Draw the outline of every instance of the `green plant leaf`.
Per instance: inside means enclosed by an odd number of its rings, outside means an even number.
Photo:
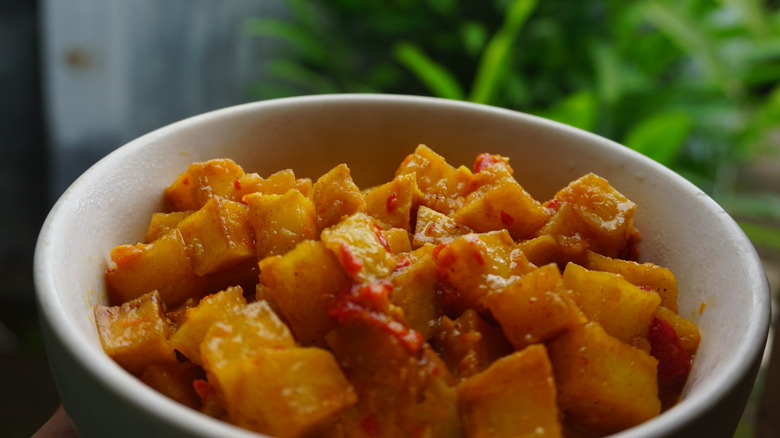
[[[742,193],[736,193],[726,198],[716,198],[717,201],[728,211],[735,216],[760,220],[776,221],[780,225],[780,195],[771,193],[752,193],[748,194]]]
[[[691,133],[692,121],[687,114],[679,111],[669,110],[655,115],[641,121],[631,129],[625,137],[624,144],[629,147],[667,166],[671,164],[677,156]]]
[[[313,63],[321,65],[328,61],[327,49],[322,40],[315,35],[310,33],[304,28],[293,23],[281,20],[271,19],[250,19],[245,22],[244,30],[251,35],[268,37],[277,39],[283,41],[302,53],[306,59]]]
[[[462,26],[460,30],[461,38],[465,52],[470,56],[475,56],[482,50],[486,43],[487,39],[487,29],[482,23],[474,21],[467,21]]]
[[[592,131],[595,126],[598,109],[598,105],[594,93],[588,89],[574,93],[547,110],[538,113],[540,116],[588,131]]]
[[[737,221],[749,239],[756,245],[776,250],[780,250],[780,228],[767,226],[745,221]]]
[[[464,94],[456,79],[447,69],[430,58],[423,50],[413,43],[405,42],[399,42],[393,48],[394,58],[402,65],[418,78],[434,96],[452,99],[463,100]]]
[[[269,62],[268,67],[269,74],[275,77],[300,87],[313,93],[318,93],[322,94],[329,93],[336,93],[342,91],[333,81],[297,63],[283,60]]]
[[[509,6],[502,26],[489,41],[480,60],[469,99],[474,102],[487,104],[492,103],[501,86],[509,69],[511,53],[515,42],[527,19],[533,13],[537,6],[537,0],[513,0]]]

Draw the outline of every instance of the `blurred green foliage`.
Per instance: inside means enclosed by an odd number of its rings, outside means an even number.
[[[754,242],[780,250],[780,196],[777,191],[757,192],[740,186],[740,172],[745,164],[776,153],[780,136],[780,7],[777,0],[600,0],[584,1],[490,0],[288,0],[289,20],[249,19],[245,30],[251,34],[279,39],[285,46],[276,59],[268,60],[267,69],[273,80],[256,85],[254,98],[269,98],[306,94],[356,92],[419,94],[484,103],[535,114],[591,131],[631,147],[674,169],[715,198],[738,219]]]

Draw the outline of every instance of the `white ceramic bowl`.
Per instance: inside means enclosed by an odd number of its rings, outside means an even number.
[[[731,437],[745,406],[762,355],[769,324],[769,289],[756,251],[734,221],[708,196],[668,169],[616,143],[576,129],[525,114],[480,105],[428,98],[379,95],[336,95],[275,100],[237,106],[190,118],[150,133],[112,152],[82,175],[60,198],[45,221],[35,252],[35,280],[46,345],[54,376],[65,406],[82,436],[198,436],[243,437],[258,436],[195,412],[160,395],[117,366],[101,349],[94,324],[93,305],[105,302],[103,271],[112,246],[141,240],[149,215],[162,208],[162,192],[190,162],[222,157],[233,158],[246,169],[265,175],[284,168],[293,168],[298,176],[317,177],[338,163],[347,162],[357,183],[362,187],[389,180],[400,161],[420,143],[427,144],[454,164],[471,164],[477,153],[487,152],[509,156],[518,181],[538,200],[549,199],[556,191],[586,172],[598,173],[639,206],[634,223],[644,236],[641,246],[642,259],[670,267],[678,278],[680,314],[699,324],[703,338],[681,402],[657,418],[621,433],[619,437],[678,436]],[[699,312],[701,302],[707,303],[703,313]]]

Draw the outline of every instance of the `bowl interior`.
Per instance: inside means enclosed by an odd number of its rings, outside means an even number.
[[[471,166],[476,153],[487,152],[509,156],[518,182],[537,199],[544,201],[572,180],[590,171],[602,176],[637,205],[636,225],[645,237],[641,245],[642,259],[671,268],[678,278],[680,314],[692,320],[702,329],[703,339],[682,403],[664,416],[679,416],[677,420],[656,419],[641,427],[659,427],[651,424],[677,421],[721,395],[748,366],[744,363],[761,352],[768,322],[768,291],[755,250],[727,214],[703,193],[671,171],[623,147],[602,138],[535,117],[489,107],[425,98],[360,95],[284,99],[234,107],[185,120],[147,135],[115,151],[90,169],[64,194],[47,219],[36,252],[36,281],[41,310],[57,339],[46,341],[62,343],[100,383],[119,391],[128,385],[136,388],[124,393],[138,404],[159,407],[197,426],[206,418],[168,402],[127,375],[102,353],[94,325],[92,306],[105,301],[103,275],[110,249],[117,244],[140,241],[151,213],[162,208],[162,192],[190,162],[223,157],[232,158],[249,171],[265,175],[289,167],[300,177],[316,178],[338,163],[346,162],[361,189],[390,179],[401,160],[422,142],[432,148],[453,164]],[[56,375],[57,357],[51,357]],[[232,429],[211,429],[234,434]]]

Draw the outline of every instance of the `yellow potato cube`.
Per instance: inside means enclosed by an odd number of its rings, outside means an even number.
[[[213,197],[199,210],[180,222],[177,227],[180,231],[189,249],[196,275],[203,276],[230,268],[255,258],[254,239],[249,225],[248,210],[247,206],[236,202]]]
[[[329,311],[338,292],[347,285],[349,280],[340,265],[338,258],[320,242],[308,240],[299,244],[296,248],[282,256],[267,257],[260,262],[261,279],[264,286],[263,294],[269,296],[282,312],[282,317],[289,325],[297,341],[303,345],[324,345],[324,337],[335,325],[335,321],[330,317]]]
[[[281,195],[292,189],[298,189],[298,182],[292,170],[288,169],[276,172],[264,179],[256,173],[251,173],[243,175],[234,185],[235,191],[232,200],[237,201],[241,201],[243,197],[249,194],[256,193],[266,195],[276,194]]]
[[[196,307],[189,308],[186,312],[186,320],[170,338],[170,342],[173,347],[195,364],[203,366],[201,355],[201,344],[210,327],[217,322],[230,319],[240,312],[247,303],[243,295],[243,289],[239,287],[232,287],[223,291],[204,297]]]
[[[418,187],[422,194],[420,204],[445,214],[449,214],[457,209],[462,197],[468,193],[473,175],[470,170],[462,166],[456,169],[446,162],[444,158],[436,153],[425,145],[419,145],[412,154],[408,155],[396,171],[396,177],[414,173]]]
[[[206,292],[207,280],[196,275],[190,260],[189,252],[181,233],[178,229],[174,229],[149,244],[121,245],[113,248],[110,255],[112,263],[105,271],[105,277],[108,296],[111,304],[120,304],[141,296],[156,289],[165,304],[172,308],[184,303],[188,298],[198,298]]]
[[[436,245],[449,242],[460,236],[473,233],[472,229],[464,225],[458,223],[453,219],[446,215],[424,206],[420,206],[417,212],[417,216],[413,241],[414,247],[418,248],[426,244],[431,244]]]
[[[489,293],[485,299],[487,307],[498,322],[507,338],[518,351],[531,344],[548,341],[560,333],[585,322],[585,318],[571,297],[564,284],[561,274],[556,264],[548,264],[526,274],[509,284],[502,290]]]
[[[317,235],[317,228],[313,202],[294,188],[281,195],[263,195],[259,193],[255,193],[245,196],[244,200],[249,207],[249,221],[254,232],[257,258],[261,260],[267,256],[284,254],[292,249],[299,243],[305,240],[315,239]]]
[[[321,240],[324,245],[335,254],[345,272],[357,282],[373,282],[386,277],[396,268],[397,260],[390,251],[389,244],[382,233],[383,229],[369,216],[363,213],[355,213],[333,226],[323,231],[321,235]]]
[[[185,218],[192,214],[194,211],[179,211],[181,212],[163,213],[153,213],[145,236],[144,243],[150,243],[166,234],[173,229]]]
[[[458,315],[470,307],[482,313],[486,309],[484,299],[489,292],[503,289],[511,281],[517,277],[531,271],[535,268],[518,248],[506,230],[502,230],[487,233],[466,235],[458,238],[447,244],[440,245],[434,253],[434,261],[437,267],[438,274],[444,285],[450,289],[441,295],[446,312]]]
[[[588,250],[584,267],[591,270],[610,272],[622,275],[627,280],[638,287],[653,290],[661,296],[661,304],[677,313],[677,308],[676,300],[678,291],[675,275],[669,269],[650,263],[642,263],[607,257]]]
[[[220,383],[224,395],[225,405],[231,422],[241,427],[272,436],[293,438],[313,436],[336,420],[341,412],[356,402],[355,393],[330,352],[318,347],[303,348],[261,349],[251,357],[232,361],[228,368],[233,368]]]
[[[541,266],[558,262],[559,246],[555,239],[548,235],[543,235],[535,238],[519,242],[518,246],[530,262],[536,266]]]
[[[158,292],[154,291],[124,303],[119,306],[107,306],[99,305],[95,307],[95,316],[99,337],[104,351],[121,366],[133,374],[139,374],[149,365],[176,363],[176,356],[174,350],[168,340],[170,333],[170,322],[165,315],[164,306]]]
[[[574,300],[588,319],[598,322],[607,333],[625,343],[630,344],[638,337],[646,337],[654,313],[660,304],[661,298],[656,292],[643,290],[631,284],[618,274],[596,271],[591,271],[570,262],[566,268],[563,276],[566,287],[570,289]]]
[[[590,322],[562,334],[547,344],[548,353],[551,361],[558,393],[559,406],[565,413],[565,418],[575,426],[599,435],[614,433],[635,426],[660,414],[661,405],[658,396],[657,375],[657,360],[643,351],[625,344],[607,334],[597,322]]]
[[[680,345],[685,352],[693,358],[698,348],[701,338],[701,334],[699,328],[691,321],[681,316],[672,310],[662,305],[656,309],[654,316],[670,324],[675,331],[679,340]]]
[[[190,362],[176,362],[171,364],[157,365],[151,365],[146,368],[140,377],[141,381],[168,397],[193,409],[200,409],[201,401],[194,389],[193,384],[195,380],[204,378],[204,374],[202,369],[196,365]]]
[[[366,213],[388,228],[400,228],[411,232],[411,214],[414,206],[419,205],[419,200],[422,195],[417,186],[415,174],[405,174],[397,177],[387,183],[373,189],[365,194],[366,208]]]
[[[556,403],[556,390],[551,366],[544,345],[534,345],[497,360],[484,371],[469,378],[458,386],[460,412],[462,413],[464,434],[469,438],[482,438],[559,437],[563,436],[559,416],[559,409]]]
[[[312,193],[319,232],[337,223],[343,218],[352,214],[365,211],[366,207],[366,202],[360,190],[352,180],[349,168],[344,164],[340,164],[322,176],[313,184]]]
[[[548,218],[548,211],[524,190],[511,175],[508,169],[502,166],[491,166],[477,173],[475,180],[477,188],[466,196],[464,203],[452,216],[456,222],[465,225],[478,232],[485,232],[504,229],[508,230],[513,239],[519,240],[531,237],[539,229],[544,225]]]
[[[411,262],[408,266],[402,267],[395,271],[388,279],[394,288],[389,296],[391,302],[402,309],[405,322],[413,329],[422,335],[424,340],[432,336],[433,328],[432,322],[436,320],[441,313],[437,301],[437,284],[438,280],[432,258],[428,255]]]
[[[186,171],[179,175],[172,185],[167,188],[164,192],[165,199],[171,211],[199,210],[210,198],[221,198],[233,201],[236,183],[244,174],[244,170],[232,160],[226,159],[214,159],[204,162],[197,162],[190,165]]]

